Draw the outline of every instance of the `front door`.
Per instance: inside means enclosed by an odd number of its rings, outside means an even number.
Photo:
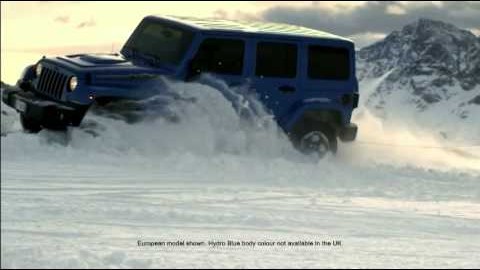
[[[245,45],[245,41],[241,39],[226,37],[206,37],[200,44],[188,68],[187,80],[190,80],[203,73],[210,73],[230,86],[236,85],[244,83],[244,71]]]

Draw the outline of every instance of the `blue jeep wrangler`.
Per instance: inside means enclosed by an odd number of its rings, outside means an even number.
[[[138,91],[138,85],[162,75],[173,80],[194,81],[201,73],[209,73],[231,85],[248,85],[273,115],[281,128],[287,133],[296,147],[303,152],[314,152],[323,155],[328,151],[335,152],[337,148],[337,137],[344,141],[354,141],[358,127],[350,122],[352,110],[357,107],[359,97],[357,80],[355,74],[355,50],[352,41],[329,33],[297,26],[272,23],[244,22],[163,16],[149,16],[144,18],[123,47],[120,54],[77,54],[61,57],[43,58],[37,63],[25,69],[15,88],[3,91],[3,102],[19,111],[22,125],[26,131],[37,132],[44,128],[56,129],[79,125],[92,104],[105,104],[115,100],[144,99],[152,95],[146,91]]]

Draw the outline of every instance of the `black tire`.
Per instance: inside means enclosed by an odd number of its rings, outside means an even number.
[[[323,158],[328,152],[335,154],[338,146],[337,141],[334,130],[327,124],[317,124],[313,125],[309,124],[304,124],[295,130],[294,130],[291,136],[292,142],[297,150],[304,154],[309,155],[316,154],[319,158]]]
[[[24,115],[25,114],[20,114],[20,121],[23,129],[28,133],[37,133],[42,130],[42,128],[41,124],[37,121]]]

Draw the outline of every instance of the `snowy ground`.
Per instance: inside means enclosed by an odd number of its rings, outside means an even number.
[[[316,162],[296,154],[274,126],[259,129],[255,124],[266,120],[261,114],[253,124],[244,124],[220,95],[210,89],[200,89],[202,94],[196,105],[182,104],[180,123],[170,123],[159,118],[131,125],[104,116],[88,115],[84,127],[68,131],[68,135],[47,131],[34,135],[21,133],[16,115],[2,105],[2,129],[1,190],[1,267],[10,267],[137,267],[167,268],[174,267],[391,267],[479,268],[480,263],[480,149],[442,148],[451,146],[444,143],[440,144],[430,134],[405,127],[387,128],[365,110],[359,110],[355,117],[361,128],[357,143],[340,145],[339,156]],[[207,241],[341,241],[341,246],[288,247],[211,247]],[[204,241],[206,245],[198,247],[163,247],[137,246],[138,241]],[[190,86],[176,85],[179,91],[189,91]]]

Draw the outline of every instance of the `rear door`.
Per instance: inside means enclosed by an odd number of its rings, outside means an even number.
[[[299,81],[300,75],[299,68],[302,63],[300,55],[300,44],[294,41],[284,41],[267,39],[263,40],[259,39],[254,42],[253,47],[253,55],[254,67],[250,74],[252,87],[262,101],[273,113],[275,117],[279,120],[291,110],[292,105],[299,99],[301,92]]]
[[[348,44],[328,40],[320,42],[306,42],[304,50],[307,63],[303,66],[302,79],[302,87],[305,92],[305,96],[306,100],[317,100],[322,103],[322,108],[341,112],[343,123],[350,119],[352,109],[353,99],[352,95],[356,90],[356,79],[354,75],[354,67],[352,51]]]

